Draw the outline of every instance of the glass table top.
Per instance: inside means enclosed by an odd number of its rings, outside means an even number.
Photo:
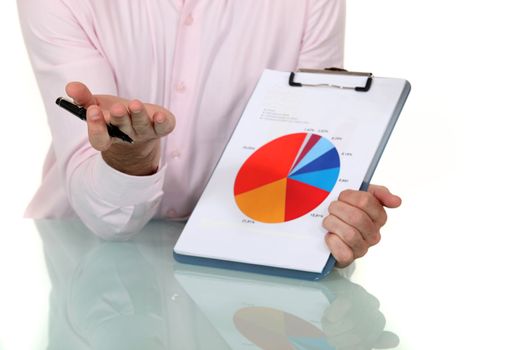
[[[24,220],[12,225],[11,249],[6,249],[7,236],[3,236],[2,278],[5,282],[1,299],[2,314],[0,318],[0,349],[273,349],[311,350],[330,349],[409,349],[433,348],[437,344],[446,344],[443,337],[457,337],[461,330],[456,329],[455,317],[461,317],[458,308],[468,307],[468,301],[462,300],[463,294],[446,285],[432,294],[425,294],[425,278],[410,271],[401,271],[394,276],[387,262],[372,254],[369,263],[366,258],[345,269],[336,270],[322,281],[312,282],[181,264],[172,259],[172,249],[184,224],[173,222],[153,221],[138,235],[126,242],[109,242],[98,239],[78,221],[43,220],[39,221]],[[426,338],[429,334],[435,335],[436,339]],[[457,347],[451,342],[449,349]]]

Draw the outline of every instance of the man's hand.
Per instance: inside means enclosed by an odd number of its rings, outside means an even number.
[[[165,136],[172,132],[175,126],[175,117],[165,108],[151,104],[144,104],[137,100],[129,101],[116,96],[102,95],[93,95],[84,84],[77,82],[71,82],[66,87],[66,93],[78,104],[87,109],[87,120],[89,140],[92,146],[101,152],[103,158],[108,165],[121,172],[131,175],[141,176],[154,174],[158,168],[160,157],[160,138]],[[133,139],[134,143],[130,144],[109,136],[106,125],[111,123]]]
[[[356,259],[365,255],[370,247],[376,244],[380,241],[380,228],[387,222],[387,215],[384,207],[395,208],[401,206],[401,198],[395,195],[391,194],[387,188],[382,186],[370,185],[367,192],[351,190],[346,190],[340,193],[338,200],[331,203],[329,207],[329,214],[323,221],[323,226],[328,232],[325,239],[328,246],[336,260],[338,267],[345,267],[349,265]]]

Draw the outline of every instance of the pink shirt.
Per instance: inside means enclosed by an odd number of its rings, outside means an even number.
[[[343,59],[345,0],[139,0],[134,1],[82,0],[18,0],[22,28],[31,60],[45,104],[52,136],[52,143],[44,166],[42,184],[28,208],[25,215],[36,218],[51,218],[77,216],[95,233],[106,238],[124,238],[139,230],[153,217],[184,219],[191,213],[260,75],[265,68],[289,71],[302,67],[313,68],[342,67]],[[54,100],[64,94],[64,88],[68,81],[83,81],[95,94],[109,94],[161,105],[173,112],[177,122],[176,130],[162,141],[162,157],[158,172],[152,176],[136,177],[121,173],[108,166],[88,142],[86,124],[56,106]]]

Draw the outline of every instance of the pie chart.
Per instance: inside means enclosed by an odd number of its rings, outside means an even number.
[[[245,215],[256,221],[266,223],[281,223],[296,219],[309,213],[322,203],[330,193],[335,185],[339,176],[340,168],[340,161],[337,149],[329,140],[317,134],[311,133],[296,133],[279,137],[267,143],[255,151],[243,164],[237,174],[234,185],[234,195],[237,206]]]

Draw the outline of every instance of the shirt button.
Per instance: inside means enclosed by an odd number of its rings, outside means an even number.
[[[167,211],[167,216],[170,218],[175,218],[177,217],[177,213],[176,210],[172,209],[171,209]]]
[[[176,86],[176,91],[180,93],[184,93],[186,91],[186,87],[185,83],[181,81],[182,82],[179,82]]]
[[[185,18],[184,24],[187,26],[191,26],[193,23],[194,19],[192,15],[191,14],[189,15]]]
[[[170,155],[171,155],[172,158],[179,158],[181,154],[178,150],[173,150],[175,151],[172,151]]]

